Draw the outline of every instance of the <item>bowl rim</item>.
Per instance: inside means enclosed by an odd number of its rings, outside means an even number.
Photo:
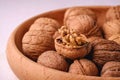
[[[25,59],[25,60],[31,64],[35,65],[36,66],[40,66],[41,68],[41,66],[45,68],[46,69],[48,69],[53,72],[57,72],[61,74],[64,74],[70,76],[72,75],[76,77],[78,76],[86,78],[84,80],[88,78],[89,80],[90,78],[94,80],[95,77],[96,79],[97,80],[107,80],[105,79],[110,80],[116,79],[114,80],[120,80],[120,78],[118,77],[106,77],[94,76],[90,76],[82,75],[74,74],[62,71],[57,70],[43,66],[44,65],[38,64],[38,63],[33,61],[28,58],[20,51],[16,45],[15,40],[15,36],[17,32],[17,31],[21,26],[22,28],[22,25],[31,20],[38,17],[39,16],[41,16],[49,13],[55,11],[55,12],[60,11],[66,10],[67,9],[71,7],[67,7],[67,8],[58,9],[46,12],[45,12],[41,14],[39,14],[35,16],[31,17],[23,22],[15,28],[15,29],[10,36],[8,40],[6,51],[8,63],[9,63],[8,56],[9,58],[8,54],[11,54],[9,53],[10,49],[11,46],[12,50],[13,48],[15,52],[19,54],[17,55],[19,55]],[[76,7],[83,7],[96,8],[96,7],[101,8],[106,8],[104,7],[108,8],[112,6],[73,6]]]

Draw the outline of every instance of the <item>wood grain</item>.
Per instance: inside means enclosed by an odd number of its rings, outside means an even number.
[[[22,49],[21,44],[22,38],[26,31],[28,31],[28,30],[30,26],[34,21],[35,20],[39,17],[48,17],[53,18],[59,21],[60,24],[62,25],[64,15],[65,11],[67,8],[64,9],[56,10],[44,13],[33,17],[21,24],[14,30],[9,39],[6,51],[7,52],[7,56],[8,62],[11,68],[16,75],[20,80],[120,80],[120,78],[104,77],[91,76],[77,75],[69,73],[56,70],[48,68],[36,63],[37,62],[34,62],[26,57],[22,54]],[[96,14],[98,18],[98,22],[97,22],[101,27],[105,20],[105,14],[108,9],[111,6],[89,6],[86,8],[89,8],[93,10]],[[82,7],[84,7],[83,5]]]

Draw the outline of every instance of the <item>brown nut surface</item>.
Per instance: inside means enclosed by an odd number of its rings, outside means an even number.
[[[94,27],[94,23],[95,23],[93,19],[87,15],[77,15],[79,16],[75,16],[69,17],[67,21],[66,22],[66,26],[71,30],[72,28],[75,32],[79,33],[79,32],[83,33],[87,32],[92,28]]]
[[[84,45],[85,46],[82,46],[78,48],[74,48],[69,46],[64,46],[66,45],[60,44],[57,40],[59,39],[56,39],[55,42],[55,47],[57,52],[65,57],[73,60],[77,58],[81,58],[85,56],[90,52],[91,46],[89,43]]]
[[[98,74],[98,70],[96,66],[92,61],[85,59],[81,59],[79,60],[75,60],[74,63],[71,64],[69,70],[70,73],[84,75],[93,76],[97,76]]]
[[[61,34],[60,36],[55,39],[55,48],[58,53],[66,57],[67,58],[72,59],[76,59],[77,58],[86,56],[90,51],[91,49],[91,44],[88,42],[86,37],[82,34],[79,35],[72,31],[70,31],[67,29],[63,27],[62,26],[60,30],[59,28],[59,30]]]
[[[120,19],[120,5],[118,6],[114,6],[109,9],[106,14],[106,18],[109,22],[109,20]]]
[[[120,62],[110,61],[111,62],[107,62],[103,67],[101,72],[101,76],[104,77],[120,77]]]
[[[113,20],[109,21],[105,23],[104,24],[102,28],[103,28],[103,31],[106,39],[107,39],[113,35],[120,34],[120,20]]]
[[[73,16],[68,18],[66,22],[66,27],[68,27],[68,29],[72,30],[79,34],[83,34],[87,36],[88,37],[92,36],[96,36],[101,37],[102,35],[99,27],[98,27],[93,19],[87,15],[79,15],[77,16]]]
[[[89,37],[88,40],[88,41],[92,43],[94,41],[100,39],[102,39],[102,37],[97,37],[91,36],[93,37]]]
[[[30,30],[46,30],[51,32],[52,28],[53,30],[56,29],[60,28],[60,24],[55,20],[50,18],[44,17],[39,17],[41,18],[36,19],[33,24],[30,28]],[[35,23],[35,27],[34,25]],[[41,27],[40,28],[40,26],[41,26]]]
[[[59,55],[56,51],[47,51],[43,53],[38,57],[37,63],[38,63],[47,67],[59,70],[63,71],[67,71],[68,67],[68,64],[63,57],[64,56]]]
[[[73,7],[68,9],[67,9],[64,16],[64,22],[66,22],[69,17],[74,16],[83,15],[87,15],[94,19],[95,20],[96,20],[96,16],[94,12],[92,10],[85,8],[77,7]]]
[[[120,34],[117,34],[112,36],[107,40],[111,40],[114,41],[119,44],[120,44]]]
[[[93,47],[93,61],[101,68],[106,62],[113,61],[120,61],[120,45],[113,41],[102,39],[98,39],[100,40],[95,40],[92,45]]]
[[[60,26],[58,22],[53,19],[49,18],[38,18],[30,27],[29,31],[25,33],[25,35],[23,37],[22,42],[22,46],[24,54],[31,59],[36,61],[39,55],[43,52],[47,50],[53,50],[54,48],[54,43],[53,36],[54,34]]]

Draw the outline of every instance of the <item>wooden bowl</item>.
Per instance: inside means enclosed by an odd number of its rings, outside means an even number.
[[[28,30],[30,26],[37,18],[42,16],[47,17],[53,18],[57,20],[62,24],[64,15],[64,13],[67,8],[65,9],[56,10],[41,14],[29,19],[29,20],[26,21],[17,27],[11,35],[8,42],[7,49],[7,58],[10,66],[13,71],[20,80],[120,80],[120,78],[114,77],[115,78],[111,77],[104,77],[90,76],[78,75],[65,72],[60,71],[53,69],[45,67],[31,60],[25,56],[23,55],[22,50],[22,46],[21,48],[22,42],[21,43],[22,39],[22,38],[26,31],[28,31]],[[98,20],[98,24],[101,26],[105,20],[105,14],[109,7],[110,6],[93,6],[89,7],[86,7],[91,9],[97,14]]]

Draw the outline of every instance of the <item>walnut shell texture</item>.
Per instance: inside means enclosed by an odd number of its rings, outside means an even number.
[[[69,70],[70,73],[83,75],[96,76],[98,75],[98,70],[96,66],[92,61],[85,59],[81,59],[79,60],[75,60],[74,63],[71,64]]]
[[[106,14],[106,18],[109,22],[109,20],[120,19],[120,4],[119,6],[115,6],[110,8],[107,12]]]
[[[66,22],[66,27],[67,25],[68,29],[72,30],[79,34],[83,34],[87,36],[88,37],[95,36],[102,37],[101,31],[99,27],[100,26],[97,26],[95,22],[92,18],[87,15],[79,15],[77,16],[73,16],[68,18]]]
[[[22,42],[22,46],[24,54],[30,58],[36,61],[39,55],[43,52],[49,50],[53,50],[54,48],[54,43],[53,36],[54,34],[60,26],[58,22],[56,20],[49,18],[38,18],[30,27],[29,31],[25,33],[25,35],[23,37]]]
[[[96,16],[94,12],[90,9],[78,7],[73,7],[68,9],[67,9],[64,15],[64,22],[66,22],[69,17],[73,16],[84,15],[88,15],[95,20],[96,20]]]
[[[79,32],[83,33],[88,32],[92,27],[93,29],[94,24],[94,20],[90,17],[87,15],[78,15],[80,16],[75,16],[69,17],[67,21],[66,20],[66,25],[69,29],[73,29],[75,32],[79,33]]]
[[[120,44],[120,34],[117,34],[112,36],[107,40],[111,40],[114,41],[119,44]]]
[[[68,67],[68,63],[65,61],[64,57],[60,55],[55,51],[47,51],[43,53],[38,57],[37,63],[41,64],[47,67],[59,70],[63,71],[67,71]]]
[[[98,39],[100,40],[95,40],[92,45],[93,45],[93,61],[100,67],[102,67],[106,62],[113,61],[120,61],[120,45],[113,41],[102,39]]]
[[[120,77],[120,62],[110,61],[111,62],[107,62],[103,67],[101,72],[101,76],[104,77]]]
[[[60,24],[56,20],[50,18],[46,18],[46,17],[40,17],[40,18],[38,18],[37,20],[35,20],[33,25],[35,24],[35,25],[38,25],[38,26],[32,26],[30,27],[30,30],[44,30],[44,29],[46,30],[49,31],[53,29],[54,30],[54,29],[57,29],[60,28]],[[41,26],[41,27],[40,26]],[[54,28],[54,29],[53,28]]]
[[[65,57],[73,60],[77,58],[81,58],[85,56],[90,52],[91,48],[91,44],[89,43],[84,44],[84,45],[78,48],[74,48],[70,46],[67,46],[60,43],[59,44],[59,40],[58,42],[59,38],[56,38],[55,41],[55,48],[57,52]]]
[[[102,28],[103,28],[103,31],[106,39],[107,39],[113,35],[120,34],[120,20],[110,20],[112,21],[108,21],[105,23],[104,24]]]
[[[100,39],[102,39],[102,37],[97,37],[91,36],[93,37],[89,37],[88,40],[88,41],[92,43],[94,41]]]

